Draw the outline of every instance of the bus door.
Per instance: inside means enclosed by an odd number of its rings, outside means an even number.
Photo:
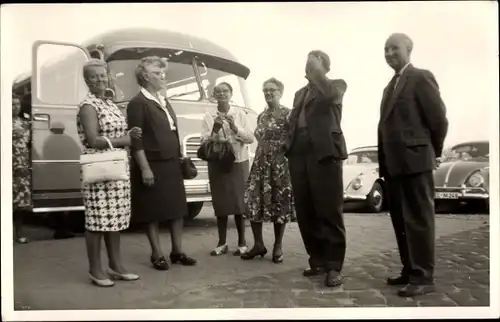
[[[34,212],[45,212],[79,210],[82,205],[80,190],[80,172],[79,159],[82,149],[77,132],[76,120],[77,106],[87,93],[88,89],[84,81],[82,69],[84,64],[88,61],[90,56],[86,49],[75,44],[46,41],[38,41],[33,45],[32,78],[32,181]]]

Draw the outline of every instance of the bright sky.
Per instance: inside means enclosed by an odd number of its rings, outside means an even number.
[[[2,5],[2,51],[9,51],[9,57],[15,57],[14,64],[2,65],[2,73],[8,71],[12,79],[20,73],[31,69],[31,44],[38,39],[74,42],[79,43],[100,33],[119,28],[142,27],[169,29],[209,39],[227,48],[251,70],[248,85],[252,108],[259,112],[265,107],[260,86],[265,79],[273,76],[283,81],[286,89],[281,103],[291,108],[295,91],[305,84],[304,66],[307,53],[316,48],[328,53],[332,62],[329,78],[344,78],[349,86],[344,100],[343,127],[349,149],[362,145],[375,144],[382,91],[392,76],[393,71],[386,65],[383,54],[384,41],[392,32],[405,32],[414,40],[412,60],[415,66],[431,70],[437,78],[448,113],[450,128],[446,144],[452,144],[471,139],[487,139],[489,135],[489,117],[498,106],[498,10],[496,2],[432,2],[318,3],[296,3],[146,4],[6,5]]]

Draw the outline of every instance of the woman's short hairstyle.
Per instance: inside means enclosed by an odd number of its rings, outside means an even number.
[[[328,55],[324,52],[320,50],[314,50],[309,53],[309,54],[317,57],[321,57],[323,64],[323,66],[327,72],[330,71],[330,59]]]
[[[276,85],[281,93],[285,92],[284,91],[284,84],[276,78],[273,77],[263,82],[263,87],[268,83],[272,83]]]
[[[87,79],[88,73],[90,68],[93,67],[104,67],[108,73],[109,71],[108,65],[105,61],[98,59],[91,59],[84,64],[83,69],[83,73],[84,79]]]
[[[146,87],[147,83],[147,82],[144,76],[147,72],[146,67],[147,69],[147,66],[159,64],[160,68],[166,68],[168,67],[168,63],[166,59],[165,58],[161,58],[158,56],[149,56],[141,59],[135,71],[135,74],[138,85],[142,87]]]
[[[221,85],[226,85],[229,89],[232,94],[233,92],[233,88],[229,83],[225,82],[222,82],[218,84],[214,87],[214,92],[215,90],[215,88],[219,87]]]

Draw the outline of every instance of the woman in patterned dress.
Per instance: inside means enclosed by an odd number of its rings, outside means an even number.
[[[15,95],[12,95],[12,110],[13,114],[12,135],[12,142],[13,148],[12,152],[13,180],[13,212],[14,234],[14,240],[18,243],[24,244],[28,242],[27,238],[23,236],[22,231],[23,219],[27,213],[31,211],[32,206],[31,193],[31,173],[30,150],[30,125],[29,120],[22,116],[21,105],[21,99]]]
[[[128,229],[130,221],[130,181],[106,181],[92,184],[83,184],[82,189],[82,195],[85,208],[85,234],[89,266],[89,277],[93,284],[103,287],[113,286],[114,282],[109,277],[110,275],[113,279],[130,281],[139,279],[138,275],[127,272],[122,263],[120,251],[120,231]],[[94,59],[85,64],[83,68],[84,79],[89,89],[89,93],[79,106],[79,112],[77,118],[77,125],[79,136],[84,148],[83,154],[92,154],[105,152],[109,150],[108,144],[104,137],[109,139],[114,148],[125,149],[131,144],[131,137],[140,137],[142,131],[136,127],[127,132],[128,127],[125,116],[113,102],[105,97],[105,92],[109,85],[109,77],[106,63],[100,60]],[[103,270],[101,262],[101,240],[104,235],[109,261],[109,267],[106,274]]]
[[[279,104],[285,86],[278,79],[272,78],[263,83],[263,93],[268,106],[259,116],[255,133],[258,143],[256,153],[247,183],[245,194],[247,209],[246,217],[250,220],[254,239],[254,246],[250,251],[242,255],[242,259],[249,260],[257,256],[263,256],[267,253],[262,234],[263,222],[273,222],[275,238],[272,259],[274,263],[281,263],[283,259],[282,242],[286,223],[290,221],[294,216],[291,184],[287,160],[284,155],[283,145],[288,131],[288,118],[291,110]]]

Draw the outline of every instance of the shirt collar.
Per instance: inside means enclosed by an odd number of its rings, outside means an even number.
[[[141,87],[140,91],[147,99],[155,101],[155,102],[160,103],[157,98],[153,96],[150,92],[145,89],[146,88]],[[159,93],[157,93],[157,94],[160,99],[164,99],[164,97]],[[160,104],[160,106],[163,106],[163,104]]]
[[[407,68],[411,63],[409,62],[403,67],[402,67],[400,71],[395,74],[402,75]]]

